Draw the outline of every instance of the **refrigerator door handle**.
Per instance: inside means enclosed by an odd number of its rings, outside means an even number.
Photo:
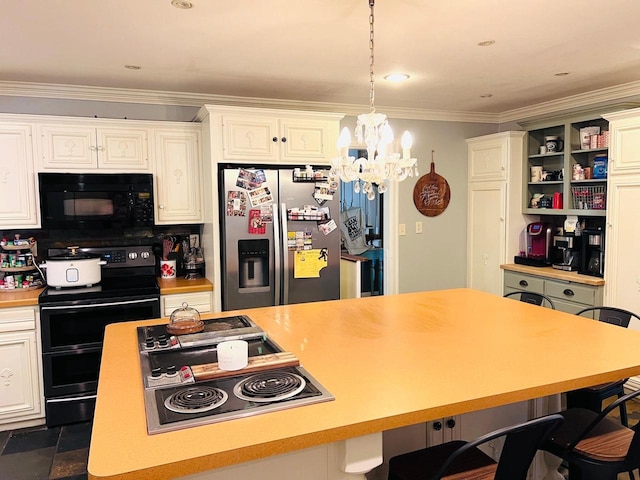
[[[284,245],[281,245],[282,238],[279,231],[280,227],[280,223],[278,217],[278,208],[277,204],[273,204],[272,207],[273,211],[274,249],[274,277],[275,281],[274,292],[274,305],[281,305],[281,292],[280,294],[281,287],[282,269],[281,256],[283,252]]]
[[[283,246],[282,247],[282,259],[283,257],[282,265],[282,289],[283,293],[282,298],[283,299],[282,304],[286,306],[289,302],[289,268],[288,239],[287,210],[286,204],[282,202],[281,207],[282,239]]]

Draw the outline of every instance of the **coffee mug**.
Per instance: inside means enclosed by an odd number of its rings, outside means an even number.
[[[559,137],[555,136],[548,136],[543,140],[545,141],[546,151],[550,153],[561,152],[563,144]]]
[[[531,167],[531,182],[540,182],[542,181],[542,177],[543,167],[541,166],[535,166]]]

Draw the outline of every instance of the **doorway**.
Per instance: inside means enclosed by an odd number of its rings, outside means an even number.
[[[380,295],[384,294],[383,266],[384,250],[384,228],[383,197],[374,185],[375,198],[371,200],[367,199],[367,194],[361,191],[357,193],[354,190],[353,182],[345,183],[340,181],[340,198],[341,212],[359,210],[358,216],[361,220],[361,227],[364,231],[365,241],[367,250],[357,255],[368,258],[369,262],[363,262],[361,274],[362,282],[361,292],[362,296]],[[363,149],[349,149],[348,155],[358,158],[367,156],[367,151]]]

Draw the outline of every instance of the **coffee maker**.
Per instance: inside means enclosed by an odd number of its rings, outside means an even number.
[[[581,264],[581,244],[582,236],[566,235],[557,235],[553,237],[553,259],[552,267],[556,269],[568,271],[579,271]]]
[[[604,277],[604,232],[601,228],[596,230],[583,230],[582,235],[581,264],[580,273],[600,277]]]
[[[549,224],[541,222],[535,222],[527,225],[525,232],[525,248],[524,255],[516,256],[514,260],[516,264],[522,264],[532,266],[547,266],[551,264],[550,250],[551,248],[552,228]]]

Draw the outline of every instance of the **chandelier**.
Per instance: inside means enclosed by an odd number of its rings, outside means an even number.
[[[417,158],[411,158],[410,149],[413,142],[410,133],[406,130],[401,138],[402,154],[392,152],[393,133],[385,114],[375,112],[374,48],[374,6],[375,0],[367,0],[370,8],[369,22],[370,30],[369,48],[370,52],[370,109],[369,113],[358,115],[355,132],[357,142],[361,145],[366,145],[367,157],[355,158],[348,155],[348,149],[351,144],[351,135],[347,127],[343,128],[338,141],[339,156],[331,161],[332,166],[331,175],[339,178],[344,182],[354,182],[354,192],[358,193],[362,190],[370,201],[375,198],[375,185],[379,193],[385,193],[388,181],[401,181],[414,174],[418,177]]]

